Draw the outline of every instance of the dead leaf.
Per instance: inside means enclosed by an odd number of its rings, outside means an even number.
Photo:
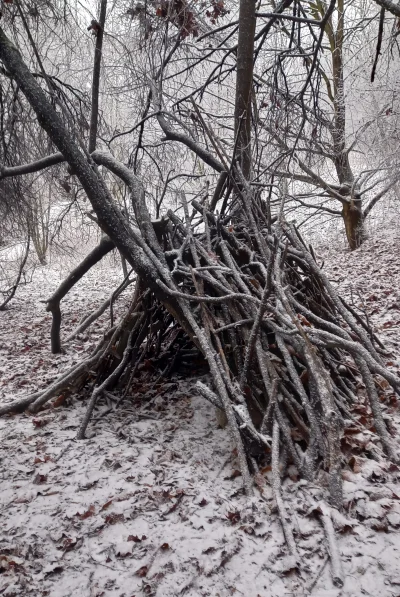
[[[132,546],[127,542],[122,542],[116,546],[115,551],[116,556],[120,558],[124,558],[128,557],[132,555]]]
[[[214,553],[217,549],[216,547],[212,546],[209,547],[202,551],[203,554],[207,554],[207,555],[211,553]]]
[[[386,519],[386,518],[377,519],[375,518],[370,518],[365,521],[365,525],[366,524],[371,528],[376,531],[384,532],[388,532],[388,523]]]
[[[355,474],[357,474],[361,472],[362,468],[362,461],[354,456],[352,456],[349,461],[349,464]]]
[[[61,566],[57,564],[50,564],[50,565],[44,568],[43,571],[46,576],[51,576],[49,575],[57,574],[61,573],[64,569],[63,566]]]
[[[235,469],[229,476],[225,477],[224,476],[224,480],[232,480],[240,476],[241,476],[241,472],[239,470]]]
[[[253,535],[255,532],[253,527],[249,525],[243,525],[238,528],[244,532],[249,535]]]
[[[143,566],[135,572],[136,575],[140,577],[145,577],[147,575],[148,571],[148,566]]]
[[[226,514],[227,519],[233,524],[235,524],[240,521],[240,512],[236,511],[231,511]]]
[[[101,511],[103,511],[107,509],[113,502],[113,499],[111,499],[105,503],[101,508]]]
[[[123,513],[117,514],[119,513],[110,513],[104,519],[106,523],[111,525],[116,524],[125,520],[124,515]]]
[[[35,417],[37,418],[33,418],[32,421],[33,425],[37,428],[43,427],[49,423],[50,421],[50,419]]]
[[[80,520],[84,520],[95,515],[95,507],[94,505],[90,505],[87,511],[86,510],[83,514],[77,513],[76,515]]]
[[[47,475],[38,473],[35,477],[33,481],[34,484],[43,484],[47,482]]]
[[[65,551],[66,552],[71,551],[82,544],[82,539],[80,538],[72,538],[65,536],[63,536],[62,543],[57,548]]]
[[[36,456],[34,460],[34,464],[41,464],[46,462],[53,461],[51,457],[49,455],[45,455],[41,457],[40,456]]]
[[[66,395],[62,394],[59,396],[53,401],[52,406],[54,408],[58,408],[63,405],[66,399]]]

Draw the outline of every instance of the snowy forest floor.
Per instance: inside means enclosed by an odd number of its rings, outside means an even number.
[[[0,594],[9,596],[92,597],[186,596],[195,597],[361,596],[400,597],[400,470],[381,461],[375,435],[355,428],[343,438],[347,462],[344,478],[344,513],[334,518],[346,580],[343,589],[333,587],[324,533],[316,512],[319,501],[327,497],[322,476],[315,485],[298,479],[296,472],[283,480],[283,490],[300,554],[299,569],[288,554],[273,502],[269,466],[262,473],[253,500],[242,495],[238,467],[228,431],[218,428],[213,408],[196,394],[192,381],[176,378],[166,382],[163,392],[151,400],[143,401],[139,393],[105,416],[106,405],[101,402],[89,427],[87,441],[74,440],[87,405],[83,395],[42,410],[38,415],[17,414],[0,419],[1,524],[0,529]],[[65,355],[51,356],[49,349],[50,318],[42,301],[50,296],[67,273],[66,266],[60,261],[35,270],[32,282],[21,288],[7,311],[0,313],[0,395],[3,403],[44,386],[93,348],[107,324],[108,312],[86,332],[66,345]],[[327,260],[324,267],[348,300],[368,315],[370,323],[392,354],[388,359],[394,371],[400,372],[400,234],[385,240],[370,239],[355,253],[330,247],[318,252]],[[119,268],[110,259],[94,268],[62,302],[62,333],[65,338],[83,317],[100,304],[122,280]],[[389,391],[383,409],[395,437],[399,443],[400,418],[397,400]],[[362,404],[353,410],[355,420],[371,416]],[[122,312],[130,296],[127,292],[118,301],[115,313]]]

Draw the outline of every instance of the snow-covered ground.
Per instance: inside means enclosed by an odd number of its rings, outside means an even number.
[[[0,594],[9,596],[92,597],[186,596],[197,597],[359,596],[400,597],[400,470],[371,457],[378,454],[374,434],[355,430],[344,438],[349,463],[344,473],[345,508],[343,514],[334,518],[346,581],[343,589],[333,587],[325,537],[315,506],[326,497],[323,477],[315,485],[299,480],[295,474],[283,480],[283,491],[300,556],[299,566],[289,557],[272,497],[269,467],[261,472],[253,499],[242,496],[238,465],[228,432],[218,428],[212,407],[198,396],[192,384],[174,379],[159,399],[144,402],[139,394],[115,412],[101,418],[102,405],[89,426],[89,439],[80,442],[74,439],[85,410],[85,401],[76,398],[56,408],[50,406],[36,415],[17,414],[0,419],[1,524],[0,529]],[[41,301],[50,296],[67,272],[67,264],[60,262],[36,270],[32,283],[20,289],[7,312],[0,313],[0,394],[4,402],[41,387],[92,349],[107,323],[108,313],[88,331],[67,345],[65,354],[53,357],[49,351],[50,317]],[[393,234],[389,240],[370,240],[354,254],[330,247],[318,251],[327,255],[325,267],[330,276],[355,306],[366,310],[372,325],[394,353],[387,359],[397,371],[400,351],[400,238]],[[119,268],[109,260],[93,269],[62,302],[64,338],[72,331],[82,317],[101,303],[123,278]],[[393,432],[400,428],[397,400],[389,397],[383,408],[392,421]],[[128,298],[125,294],[115,308],[122,312]],[[365,418],[368,412],[353,413]]]

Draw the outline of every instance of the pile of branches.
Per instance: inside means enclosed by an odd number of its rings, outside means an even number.
[[[339,296],[318,264],[312,248],[308,248],[294,226],[280,219],[272,230],[266,218],[261,227],[250,212],[250,226],[225,220],[194,200],[192,215],[183,197],[184,221],[171,211],[158,227],[174,288],[159,280],[160,289],[166,295],[178,299],[186,321],[186,326],[179,325],[160,300],[138,278],[130,308],[120,323],[111,327],[91,356],[63,375],[47,388],[3,407],[0,414],[28,407],[31,412],[37,412],[47,401],[64,392],[77,391],[90,384],[94,387],[86,416],[78,435],[83,438],[94,407],[99,397],[117,388],[120,399],[129,396],[133,381],[146,366],[153,372],[152,385],[171,374],[178,356],[202,354],[208,364],[213,387],[197,382],[199,393],[224,412],[238,451],[244,487],[249,494],[253,483],[251,473],[257,470],[256,456],[279,445],[278,436],[288,455],[288,459],[306,479],[314,479],[321,467],[329,474],[331,502],[337,507],[341,506],[341,458],[340,441],[345,424],[354,424],[352,406],[365,398],[369,403],[383,451],[393,462],[398,458],[381,412],[378,380],[383,377],[396,391],[400,388],[400,380],[383,365],[383,346],[358,314]],[[358,392],[361,380],[365,388],[364,397]]]
[[[83,439],[97,400],[117,397],[117,404],[132,397],[135,381],[145,372],[149,388],[155,388],[172,372],[178,357],[201,355],[207,363],[212,384],[196,383],[198,392],[224,414],[237,450],[245,492],[251,496],[260,458],[270,458],[274,492],[287,543],[292,554],[298,555],[281,494],[281,462],[294,466],[305,479],[314,481],[322,469],[328,478],[331,504],[340,509],[342,505],[341,475],[345,460],[341,450],[341,439],[346,426],[363,427],[351,411],[358,404],[368,402],[382,450],[390,460],[397,461],[397,455],[381,411],[379,389],[383,378],[398,392],[400,380],[383,365],[384,348],[358,314],[339,296],[318,264],[314,251],[307,247],[296,228],[279,217],[274,227],[255,202],[247,206],[247,220],[240,219],[232,225],[232,218],[221,218],[199,202],[192,201],[193,213],[182,196],[184,219],[170,211],[157,227],[158,245],[163,251],[172,283],[158,282],[161,294],[177,301],[181,310],[179,322],[165,303],[138,278],[130,307],[122,321],[110,329],[90,357],[67,372],[47,388],[2,408],[0,414],[26,408],[36,413],[49,399],[92,386],[86,414],[77,437]]]
[[[270,458],[274,496],[289,550],[298,561],[297,550],[283,501],[281,483],[282,466],[294,466],[306,480],[316,480],[322,470],[328,479],[331,506],[342,508],[342,469],[345,463],[341,440],[347,425],[361,429],[368,426],[354,415],[355,407],[368,404],[382,452],[389,460],[398,461],[396,450],[382,414],[379,394],[383,379],[395,392],[400,390],[400,379],[384,366],[384,348],[360,316],[340,298],[295,227],[283,219],[284,197],[273,227],[270,209],[262,202],[251,183],[250,107],[241,103],[243,98],[251,98],[254,37],[245,32],[247,19],[240,19],[245,39],[253,39],[246,53],[238,52],[238,72],[247,75],[237,83],[236,128],[237,146],[228,159],[193,103],[197,115],[220,160],[184,133],[175,131],[163,112],[157,86],[153,84],[151,94],[159,123],[167,140],[182,143],[220,175],[210,206],[206,201],[188,203],[182,194],[182,218],[171,211],[156,225],[151,220],[142,183],[130,169],[90,143],[88,153],[76,142],[19,54],[0,27],[0,58],[34,110],[39,123],[60,152],[22,166],[1,167],[2,179],[35,172],[66,161],[87,195],[106,240],[80,265],[81,274],[115,246],[138,275],[130,307],[121,322],[112,326],[90,356],[59,377],[51,386],[0,408],[0,414],[27,409],[34,413],[52,398],[90,388],[91,396],[77,437],[83,439],[97,402],[102,399],[119,402],[130,399],[138,379],[145,376],[149,388],[154,390],[176,365],[178,355],[201,355],[208,368],[210,384],[196,382],[198,392],[224,414],[236,448],[245,492],[251,496],[261,458]],[[117,206],[98,168],[99,164],[124,181],[131,195],[135,227]],[[53,313],[53,349],[59,350],[60,302],[77,278],[74,271],[47,303],[47,309]],[[343,584],[329,507],[323,506],[321,513],[328,538],[335,584]],[[334,6],[333,1],[321,24],[322,30]],[[90,134],[96,138],[96,124]],[[222,216],[214,210],[220,204]],[[97,108],[92,120],[97,123]]]

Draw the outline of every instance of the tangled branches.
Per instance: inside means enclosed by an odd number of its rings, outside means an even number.
[[[381,411],[378,378],[384,378],[396,392],[400,389],[400,380],[385,367],[381,359],[384,353],[378,339],[369,332],[368,327],[340,298],[317,263],[314,253],[307,248],[296,229],[281,219],[273,231],[255,224],[253,203],[248,210],[248,226],[241,221],[233,225],[194,201],[192,215],[183,196],[184,222],[170,211],[161,228],[165,260],[170,276],[158,281],[159,297],[139,279],[129,310],[120,323],[111,328],[91,356],[63,375],[48,388],[2,408],[0,414],[26,408],[35,412],[54,396],[91,388],[91,397],[77,437],[83,439],[97,401],[105,398],[110,411],[139,392],[143,395],[155,395],[178,361],[187,358],[201,367],[207,364],[212,385],[197,381],[196,391],[225,415],[238,454],[244,490],[250,497],[253,493],[253,480],[258,474],[260,464],[270,462],[274,496],[288,548],[292,556],[298,561],[297,547],[285,507],[281,484],[281,467],[293,466],[304,479],[315,481],[323,474],[328,481],[331,504],[340,510],[342,504],[342,470],[346,462],[341,440],[347,427],[361,431],[368,423],[357,418],[357,408],[368,404],[382,449],[390,460],[397,461],[397,455]],[[322,521],[328,540],[334,583],[341,587],[343,580],[329,506],[320,504]],[[169,310],[172,297],[179,305],[179,321]]]
[[[64,391],[76,391],[96,379],[87,414],[78,435],[83,438],[96,401],[116,387],[121,399],[129,395],[133,381],[142,369],[141,365],[150,359],[158,363],[157,377],[169,375],[180,351],[200,352],[207,361],[212,381],[212,389],[198,381],[198,392],[224,412],[238,451],[245,491],[252,493],[252,473],[257,472],[257,457],[270,451],[278,436],[290,463],[307,479],[314,479],[321,468],[328,474],[331,500],[336,507],[341,507],[341,436],[345,426],[358,424],[352,412],[353,406],[362,401],[368,401],[383,450],[393,462],[397,456],[381,411],[376,376],[381,376],[398,391],[400,380],[383,366],[380,348],[361,319],[357,320],[338,295],[293,226],[281,221],[270,234],[265,228],[226,223],[199,203],[194,202],[192,215],[184,202],[185,222],[170,211],[163,227],[164,255],[170,271],[170,282],[158,281],[162,295],[177,300],[186,324],[183,330],[149,289],[138,282],[130,310],[118,326],[113,327],[91,356],[44,390],[3,408],[1,412],[24,408],[36,411],[48,400]],[[358,391],[362,380],[363,392]]]

